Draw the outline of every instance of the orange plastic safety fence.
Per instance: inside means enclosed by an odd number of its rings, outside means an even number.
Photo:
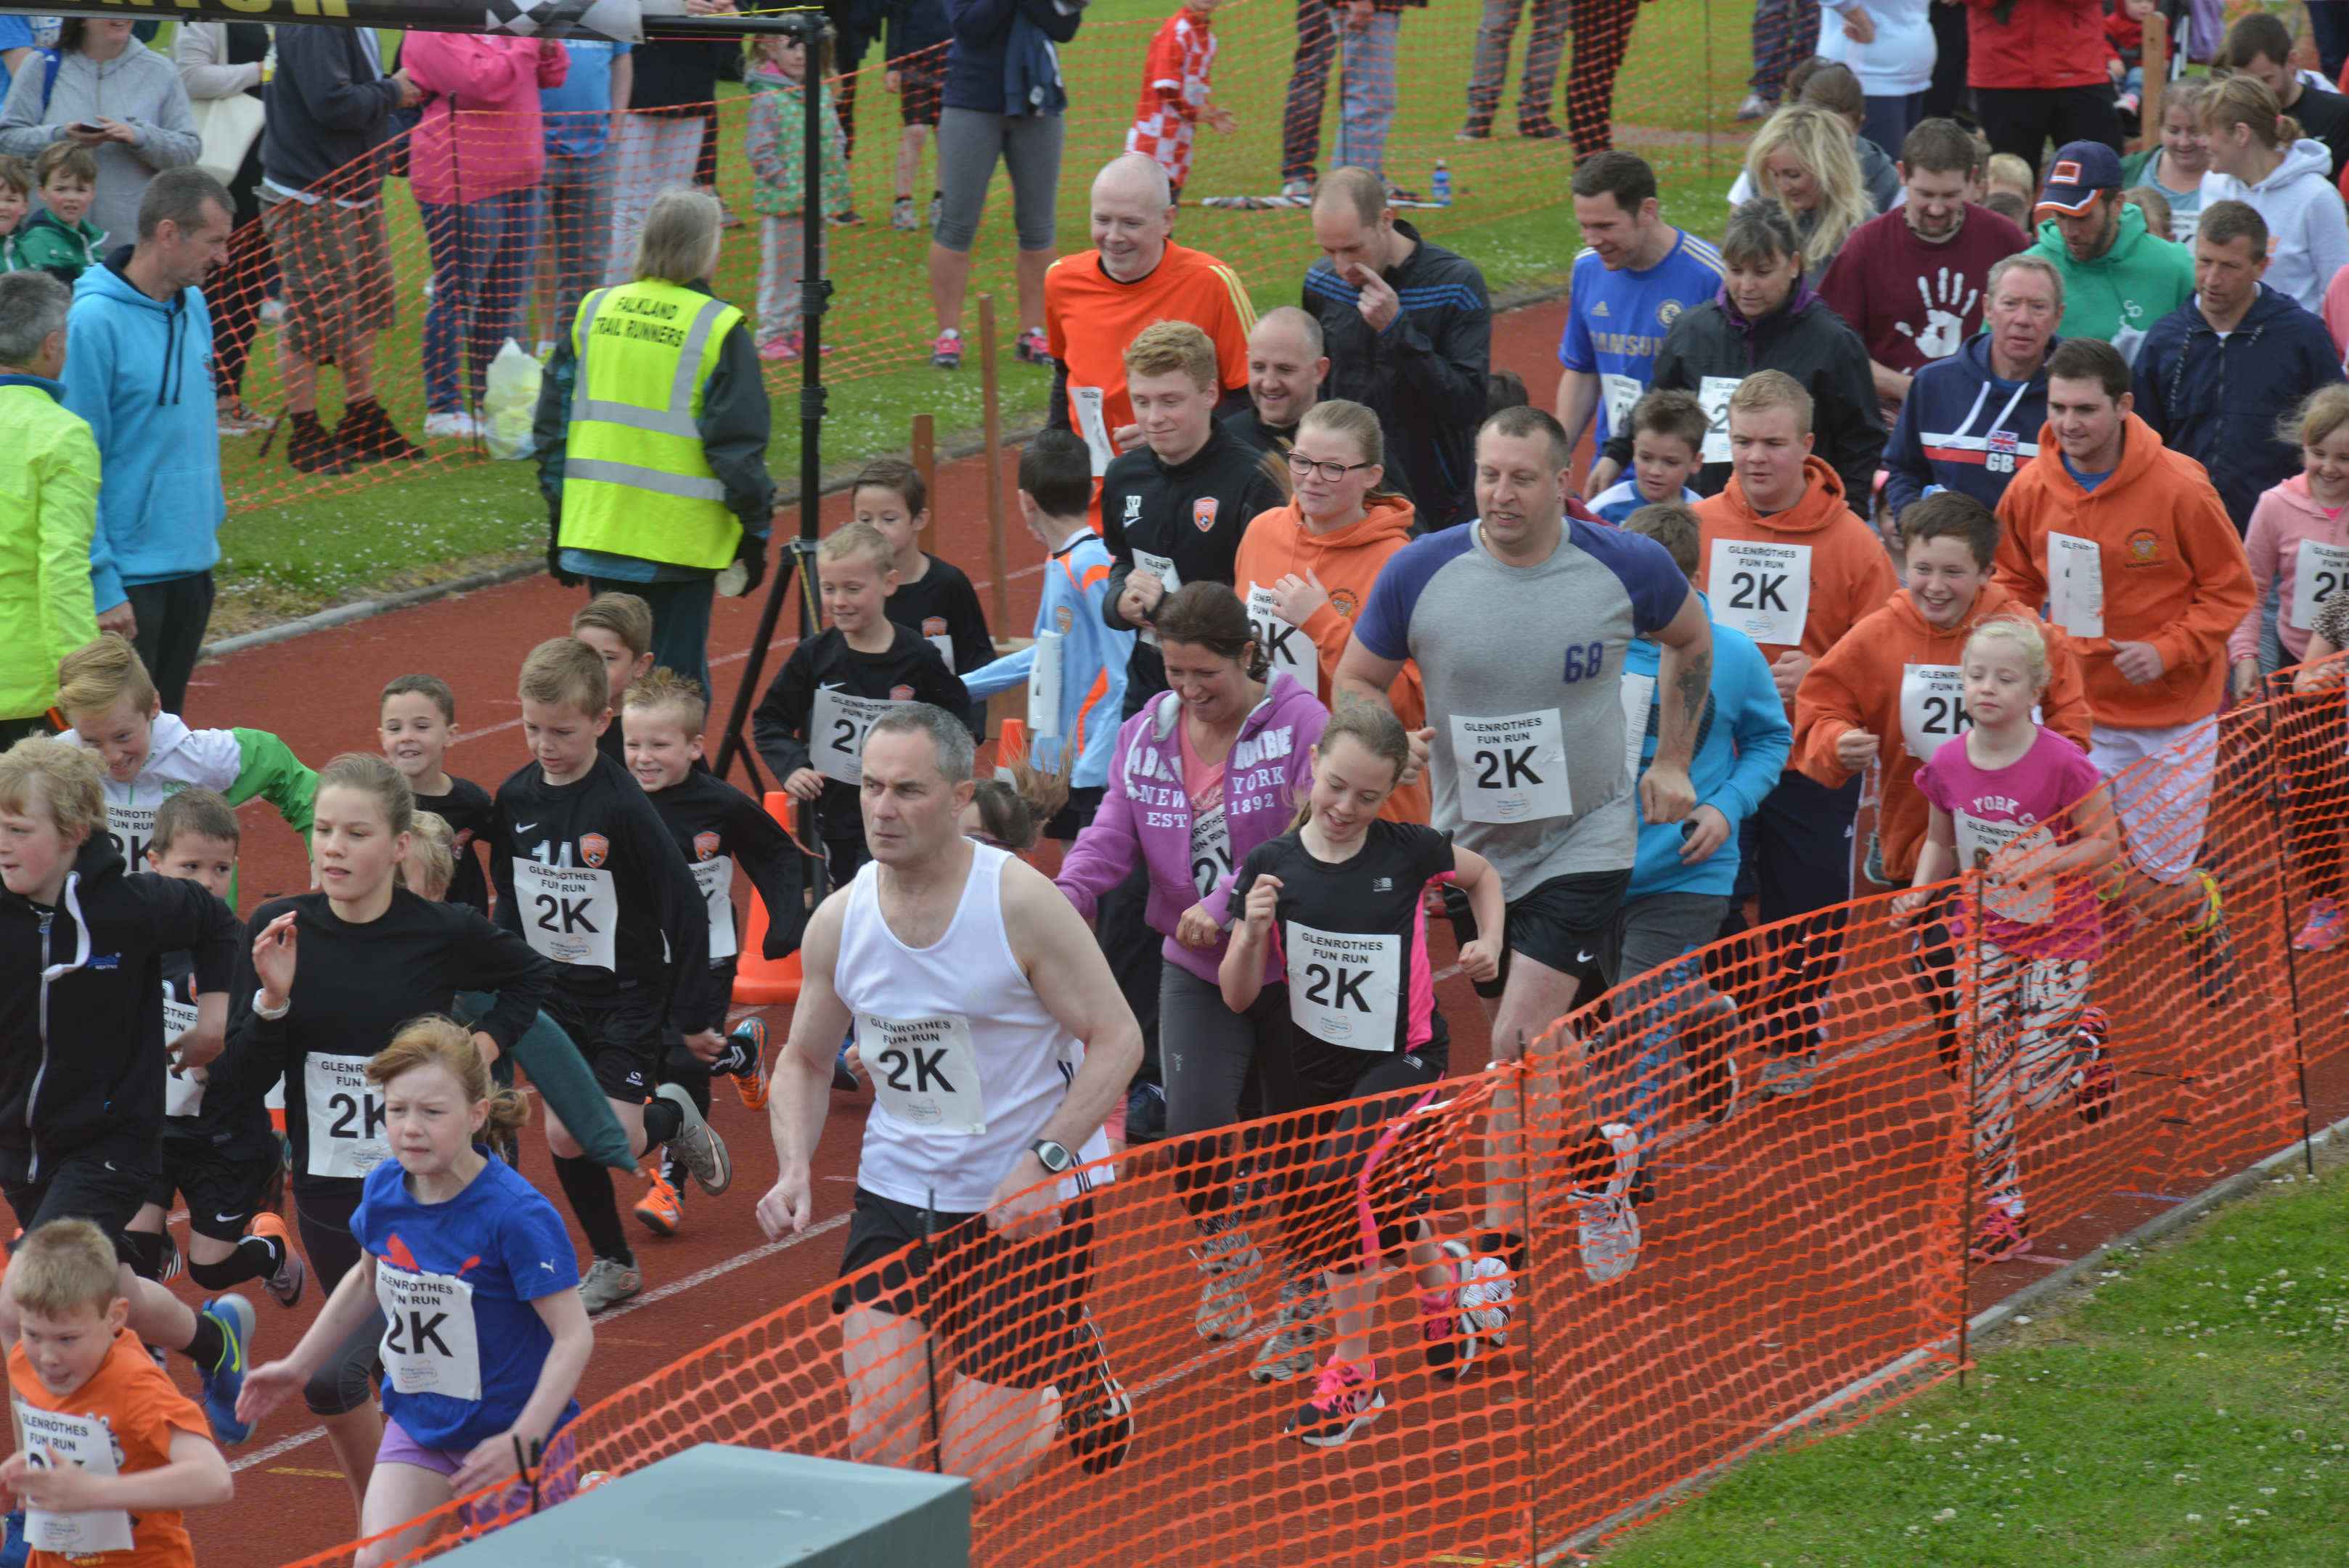
[[[224,384],[266,417],[285,413],[279,346],[316,360],[349,359],[353,330],[373,331],[374,380],[392,421],[423,456],[336,470],[290,462],[290,430],[224,442],[225,483],[234,509],[331,494],[490,455],[481,437],[427,414],[486,414],[511,449],[527,437],[527,404],[482,407],[491,365],[509,336],[528,354],[568,331],[583,290],[624,279],[640,216],[659,187],[678,181],[713,184],[740,223],[728,230],[714,291],[744,310],[762,345],[788,336],[798,309],[801,133],[798,96],[761,86],[757,68],[703,113],[632,114],[593,162],[564,161],[509,213],[481,200],[515,182],[516,141],[540,133],[512,116],[461,110],[450,155],[432,152],[448,137],[409,132],[383,152],[400,174],[385,182],[378,216],[285,203],[234,237],[230,262],[210,283]],[[1359,33],[1343,26],[1343,7],[1243,0],[1216,12],[1211,105],[1236,117],[1228,135],[1200,122],[1181,196],[1178,238],[1234,265],[1263,306],[1294,300],[1316,249],[1306,213],[1282,188],[1350,159],[1375,163],[1412,202],[1406,214],[1431,238],[1565,202],[1573,142],[1519,135],[1562,122],[1563,85],[1537,100],[1526,80],[1574,78],[1574,49],[1554,56],[1564,0],[1537,0],[1519,36],[1480,43],[1476,6],[1405,9]],[[824,191],[826,271],[836,289],[823,325],[825,377],[834,381],[895,373],[915,409],[957,384],[926,366],[933,319],[926,265],[937,161],[936,135],[904,126],[905,105],[933,103],[945,46],[897,61],[899,92],[877,43],[854,71],[825,84],[849,156]],[[1738,92],[1744,29],[1723,40],[1717,80],[1702,0],[1619,5],[1642,25],[1612,99],[1614,134],[1672,175],[1705,166],[1712,127]],[[1139,121],[1154,38],[1179,6],[1170,0],[1160,16],[1088,22],[1060,54],[1070,100],[1055,211],[1060,254],[1088,248],[1088,186]],[[973,254],[971,293],[996,291],[1005,348],[1028,321],[1014,321],[1012,192],[999,168],[991,179]],[[1524,280],[1563,278],[1574,247],[1562,233],[1555,242],[1474,247],[1495,295]],[[1489,111],[1469,102],[1478,72],[1501,82],[1489,139],[1460,142],[1454,135]],[[771,393],[788,399],[801,367],[781,358],[765,362]],[[328,428],[342,407],[338,375],[319,377]],[[1047,372],[1006,360],[1005,370],[1034,396]],[[1591,88],[1575,99],[1579,119],[1606,127]],[[895,226],[899,191],[912,200]]]

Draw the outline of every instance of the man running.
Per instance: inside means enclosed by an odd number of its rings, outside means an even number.
[[[804,983],[771,1084],[771,1125],[781,1176],[757,1210],[771,1239],[804,1231],[812,1217],[811,1159],[824,1128],[835,1050],[853,1021],[876,1098],[864,1134],[852,1223],[833,1308],[843,1314],[852,1457],[864,1462],[907,1466],[927,1436],[939,1471],[976,1477],[981,1497],[1001,1495],[1030,1472],[1058,1433],[1091,1474],[1121,1464],[1134,1430],[1131,1403],[1109,1369],[1101,1334],[1084,1309],[1093,1231],[1088,1177],[1054,1178],[1109,1153],[1102,1125],[1141,1061],[1141,1033],[1084,922],[1050,881],[1007,852],[962,837],[957,818],[973,795],[973,741],[962,721],[931,705],[909,702],[874,720],[863,751],[861,802],[872,861],[812,915],[803,944]],[[912,1253],[874,1274],[863,1271],[915,1242]],[[926,1355],[934,1324],[948,1325]]]

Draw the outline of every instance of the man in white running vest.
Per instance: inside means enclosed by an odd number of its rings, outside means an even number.
[[[1013,856],[961,836],[958,816],[973,796],[973,739],[962,721],[929,704],[905,703],[874,721],[863,750],[861,805],[872,862],[816,909],[804,938],[802,990],[771,1082],[771,1121],[781,1176],[757,1210],[771,1239],[804,1231],[812,1217],[811,1158],[824,1129],[835,1049],[852,1023],[876,1096],[863,1136],[854,1214],[833,1309],[843,1316],[852,1457],[898,1467],[926,1460],[942,1472],[971,1476],[982,1499],[1007,1491],[1033,1469],[1057,1435],[1065,1436],[1084,1469],[1096,1474],[1122,1462],[1134,1429],[1130,1401],[1109,1370],[1102,1337],[1084,1308],[1092,1237],[1092,1179],[1071,1168],[1109,1154],[1102,1126],[1142,1058],[1142,1033],[1089,929],[1052,883]]]

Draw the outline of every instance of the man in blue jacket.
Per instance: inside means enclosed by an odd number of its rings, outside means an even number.
[[[2277,438],[2277,424],[2316,388],[2344,379],[2338,354],[2321,319],[2261,281],[2269,265],[2267,225],[2258,211],[2246,202],[2225,199],[2201,210],[2194,243],[2196,294],[2149,328],[2135,365],[2135,411],[2173,449],[2202,463],[2240,535],[2246,530],[2260,494],[2302,469],[2299,448]]]
[[[2006,258],[1991,268],[1985,289],[1984,328],[1948,358],[1928,363],[1917,372],[1885,450],[1885,527],[1896,538],[1899,514],[1923,495],[1940,489],[1959,490],[1994,510],[2013,477],[2038,453],[2038,437],[2046,419],[2046,364],[2064,307],[2064,280],[2054,262],[2028,253]]]
[[[69,317],[64,406],[88,422],[100,455],[102,480],[91,553],[93,590],[100,630],[118,630],[132,640],[168,712],[181,712],[215,594],[211,569],[221,556],[216,535],[225,514],[212,376],[212,327],[200,282],[224,261],[233,223],[233,199],[215,178],[192,167],[162,171],[150,182],[139,204],[137,244],[119,247],[79,278]]]

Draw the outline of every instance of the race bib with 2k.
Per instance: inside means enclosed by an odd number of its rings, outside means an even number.
[[[1466,821],[1502,824],[1571,816],[1573,810],[1558,709],[1507,716],[1451,719],[1452,740],[1462,816]]]
[[[376,1271],[376,1292],[388,1325],[379,1345],[386,1386],[405,1394],[436,1394],[455,1399],[478,1400],[481,1397],[481,1366],[471,1283],[455,1276],[427,1272],[408,1272],[379,1262]]]
[[[2326,600],[2349,579],[2349,547],[2303,541],[2298,545],[2289,620],[2291,626],[2303,630],[2313,628],[2317,613]]]
[[[903,1020],[860,1012],[856,1016],[856,1037],[860,1058],[871,1079],[878,1104],[894,1118],[918,1131],[977,1137],[987,1130],[984,1099],[968,1020],[957,1014]]]
[[[309,1134],[307,1171],[317,1177],[360,1178],[392,1157],[385,1129],[385,1108],[380,1088],[367,1082],[366,1058],[310,1054],[305,1057],[304,1080]]]
[[[1311,685],[1319,681],[1318,651],[1302,629],[1281,619],[1274,610],[1275,595],[1272,587],[1249,583],[1245,597],[1252,635],[1269,657],[1272,670],[1285,671],[1293,678]]]
[[[1800,645],[1806,629],[1811,583],[1812,546],[1716,539],[1712,545],[1708,566],[1709,592],[1716,618],[1759,643],[1786,646]]]
[[[1232,872],[1234,866],[1224,807],[1220,803],[1202,810],[1194,811],[1190,830],[1190,851],[1194,885],[1198,897],[1204,899],[1213,891],[1219,880]]]
[[[1906,664],[1899,693],[1899,708],[1903,739],[1909,755],[1920,765],[1930,761],[1941,744],[1964,733],[1972,725],[1961,700],[1962,672],[1959,666]]]
[[[873,721],[898,703],[887,698],[867,698],[823,686],[814,693],[810,720],[809,747],[814,768],[826,778],[853,786],[861,784],[861,757],[867,732]]]
[[[1728,462],[1732,455],[1726,420],[1728,400],[1741,383],[1739,379],[1706,376],[1701,379],[1698,393],[1699,404],[1709,422],[1701,454],[1701,461],[1705,463]]]
[[[1183,584],[1170,557],[1136,549],[1133,551],[1135,571],[1152,575],[1159,578],[1166,595],[1173,595]],[[1159,646],[1160,640],[1157,631],[1145,625],[1139,632],[1140,640],[1153,646]]]
[[[2046,569],[2050,618],[2074,637],[2104,638],[2104,588],[2102,581],[2100,545],[2091,540],[2052,532],[2047,536]]]
[[[709,860],[690,862],[689,867],[708,909],[709,957],[713,963],[737,955],[734,912],[730,895],[734,864],[730,857],[720,856]]]
[[[37,1469],[57,1464],[76,1466],[95,1476],[117,1477],[119,1463],[111,1430],[103,1418],[37,1409],[18,1400],[16,1407],[28,1466]],[[132,1521],[128,1511],[101,1509],[77,1512],[59,1512],[26,1506],[24,1522],[25,1538],[34,1551],[80,1559],[111,1552],[129,1552],[134,1548]]]
[[[1392,933],[1373,935],[1324,932],[1292,920],[1284,924],[1291,1023],[1316,1039],[1351,1049],[1385,1052],[1394,1050],[1403,937]]]
[[[191,1074],[174,1071],[167,1064],[165,1084],[166,1116],[191,1116],[200,1113],[205,1087],[204,1081]],[[178,1000],[166,981],[163,1004],[164,1023],[163,1035],[167,1049],[197,1025],[199,1015],[196,1006]]]
[[[618,914],[615,879],[607,869],[552,866],[536,860],[517,857],[512,861],[516,897],[521,906],[524,937],[533,949],[554,961],[611,969],[616,968],[616,934]]]

